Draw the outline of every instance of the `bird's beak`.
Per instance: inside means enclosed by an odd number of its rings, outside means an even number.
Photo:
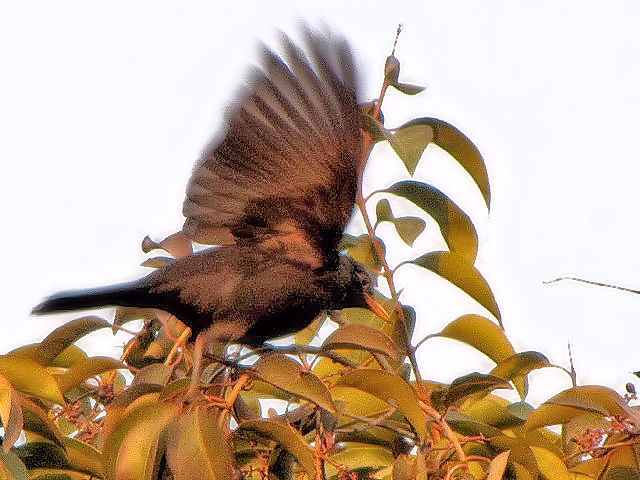
[[[384,320],[389,320],[390,316],[389,315],[380,302],[379,302],[372,296],[366,293],[364,295],[365,300],[370,311],[376,315]]]

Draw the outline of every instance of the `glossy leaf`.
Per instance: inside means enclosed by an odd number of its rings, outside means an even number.
[[[118,369],[126,368],[127,367],[117,360],[109,357],[92,357],[75,365],[65,373],[56,377],[60,390],[65,393],[81,384],[87,379],[102,373]]]
[[[341,447],[338,451],[329,455],[329,461],[326,470],[329,477],[338,473],[333,465],[338,464],[345,467],[350,470],[354,470],[375,471],[383,467],[390,466],[394,464],[394,458],[390,450],[381,446],[352,442],[342,442]]]
[[[420,125],[430,127],[433,131],[433,143],[447,152],[466,170],[478,187],[488,208],[490,204],[490,189],[487,171],[483,158],[475,145],[461,132],[457,128],[437,118],[424,118],[418,118],[404,124],[401,128],[405,128]]]
[[[570,480],[570,475],[562,459],[549,450],[534,446],[529,446],[535,458],[540,474],[548,480]]]
[[[23,415],[19,395],[8,380],[4,376],[0,374],[0,419],[4,432],[2,438],[2,448],[6,455],[19,437],[23,427]]]
[[[47,439],[63,447],[63,438],[55,422],[41,406],[27,398],[22,398],[21,401],[24,424],[23,428],[26,433],[34,433],[43,439]]]
[[[525,398],[528,389],[528,385],[526,381],[526,375],[536,369],[552,367],[547,358],[539,352],[530,351],[518,353],[500,362],[490,373],[491,374],[512,381],[521,398]]]
[[[214,480],[224,480],[233,478],[234,464],[234,458],[228,438],[229,432],[219,426],[217,416],[203,407],[199,407],[181,416],[173,422],[168,431],[167,462],[175,480],[189,480],[193,479]]]
[[[476,231],[470,219],[456,204],[437,188],[424,183],[411,180],[399,181],[384,191],[409,200],[428,214],[437,222],[443,238],[447,244],[449,250],[472,262],[476,257],[478,246],[478,240]]]
[[[505,472],[509,456],[510,451],[508,450],[499,454],[492,459],[490,463],[489,468],[487,475],[486,480],[502,480]]]
[[[566,390],[548,400],[529,415],[526,425],[527,430],[549,425],[563,424],[577,416],[587,412],[594,413],[604,416],[619,416],[631,419],[634,423],[638,424],[638,417],[634,410],[614,391],[608,388],[599,386],[578,386]]]
[[[395,217],[393,215],[389,201],[386,199],[380,199],[376,205],[376,223],[380,223],[386,221],[393,221]]]
[[[455,285],[493,314],[502,327],[501,315],[493,294],[488,284],[482,275],[470,264],[464,258],[449,252],[430,252],[410,262],[433,272]]]
[[[130,410],[120,419],[106,438],[103,450],[103,461],[106,477],[110,479],[126,478],[143,480],[147,479],[152,480],[157,473],[158,459],[162,451],[163,433],[171,419],[177,415],[177,406],[167,402],[161,403],[153,402]]]
[[[352,246],[346,249],[348,253],[352,258],[361,263],[371,270],[381,270],[381,264],[370,237],[366,233],[352,240]],[[384,251],[384,244],[382,243],[383,249]],[[379,238],[378,241],[383,242]]]
[[[276,354],[270,354],[262,356],[254,366],[254,371],[258,377],[264,381],[295,395],[310,401],[330,412],[335,412],[336,409],[328,389],[317,376],[312,373],[303,370],[301,365],[290,359],[282,355]]]
[[[526,411],[524,406],[519,406],[519,408],[513,408],[515,404],[510,404],[504,399],[495,395],[487,395],[486,397],[476,400],[468,402],[461,406],[460,412],[468,416],[500,429],[511,429],[523,425],[532,407],[528,406],[527,414],[523,416],[523,411]]]
[[[65,403],[61,392],[54,378],[42,365],[35,361],[27,358],[16,357],[9,355],[0,356],[0,372],[12,385],[16,390],[48,400],[61,405]]]
[[[495,362],[499,363],[515,354],[514,350],[502,329],[493,322],[479,315],[469,314],[460,317],[450,323],[440,332],[436,335],[460,341],[473,347],[486,355]]]
[[[65,450],[61,447],[55,444],[47,442],[30,442],[13,448],[13,450],[29,470],[36,468],[69,468]]]
[[[29,473],[25,465],[15,453],[11,451],[5,453],[3,449],[0,449],[0,479],[5,480],[29,480]]]
[[[421,156],[428,145],[433,139],[434,132],[431,126],[419,123],[413,124],[406,124],[396,129],[394,134],[388,137],[388,142],[403,162],[409,173],[413,175]]]
[[[337,385],[344,386],[354,387],[369,393],[397,408],[409,422],[422,440],[426,437],[426,418],[419,405],[417,396],[412,387],[400,377],[391,373],[381,370],[366,369],[362,369],[354,370],[347,373],[337,381]]]
[[[416,85],[397,82],[395,82],[392,86],[399,91],[407,95],[415,95],[425,90],[425,87],[420,86]]]
[[[37,350],[37,360],[45,366],[50,365],[54,359],[64,351],[68,347],[74,343],[79,339],[94,331],[104,328],[110,328],[111,324],[104,319],[96,316],[87,316],[75,319],[57,328],[46,337],[40,344]]]
[[[86,472],[98,477],[104,477],[104,470],[102,464],[102,456],[100,451],[85,443],[72,438],[64,438],[63,441],[69,464],[77,471]]]
[[[316,471],[313,452],[302,435],[290,425],[271,420],[258,419],[260,420],[252,420],[241,423],[236,431],[236,435],[248,432],[254,432],[262,436],[265,436],[275,441],[283,448],[296,458],[297,462],[305,471],[310,478],[315,478]]]
[[[423,231],[424,231],[426,224],[421,218],[408,216],[406,217],[395,218],[394,223],[396,230],[401,239],[409,246],[413,246],[414,242]]]
[[[345,324],[331,334],[324,342],[322,348],[327,350],[344,348],[353,349],[362,349],[383,354],[395,360],[399,360],[402,354],[391,338],[379,330],[365,325],[357,324]]]
[[[464,435],[470,435],[474,436],[478,435],[482,435],[488,438],[504,436],[503,432],[499,429],[493,426],[464,414],[450,410],[445,414],[445,419],[450,426],[456,431]]]
[[[475,372],[455,379],[447,389],[441,391],[433,392],[432,399],[446,407],[458,404],[465,399],[470,396],[483,393],[488,393],[496,389],[511,389],[511,385],[501,378],[490,375],[486,375]]]

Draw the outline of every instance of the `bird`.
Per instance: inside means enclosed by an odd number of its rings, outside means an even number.
[[[187,185],[183,213],[186,218],[181,232],[192,241],[210,246],[192,255],[179,258],[135,281],[104,287],[61,292],[50,296],[32,310],[35,315],[112,306],[154,308],[169,312],[189,327],[201,344],[213,341],[259,347],[271,339],[297,333],[324,312],[351,307],[367,308],[380,317],[389,318],[383,306],[374,299],[375,278],[364,266],[338,250],[340,239],[353,211],[362,168],[361,119],[358,107],[356,73],[350,47],[342,37],[303,29],[304,49],[282,33],[282,56],[263,45],[261,67],[256,67],[226,112],[226,131],[205,147]]]

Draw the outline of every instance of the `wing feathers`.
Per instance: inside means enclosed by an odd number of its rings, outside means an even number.
[[[190,180],[183,209],[186,218],[184,232],[199,243],[226,244],[234,237],[238,241],[258,243],[270,250],[275,245],[292,256],[304,252],[305,261],[316,266],[335,255],[335,247],[350,216],[355,198],[360,141],[354,67],[347,43],[307,32],[308,55],[286,38],[284,42],[284,59],[266,49],[263,53],[263,70],[254,72],[245,93],[231,110],[228,120],[228,129],[222,141],[208,148]]]

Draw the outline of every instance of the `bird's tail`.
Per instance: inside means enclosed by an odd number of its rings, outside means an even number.
[[[150,302],[148,288],[135,284],[123,284],[112,286],[93,289],[66,291],[55,294],[47,298],[32,310],[32,314],[40,314],[96,308],[111,306],[151,307],[155,306]]]

